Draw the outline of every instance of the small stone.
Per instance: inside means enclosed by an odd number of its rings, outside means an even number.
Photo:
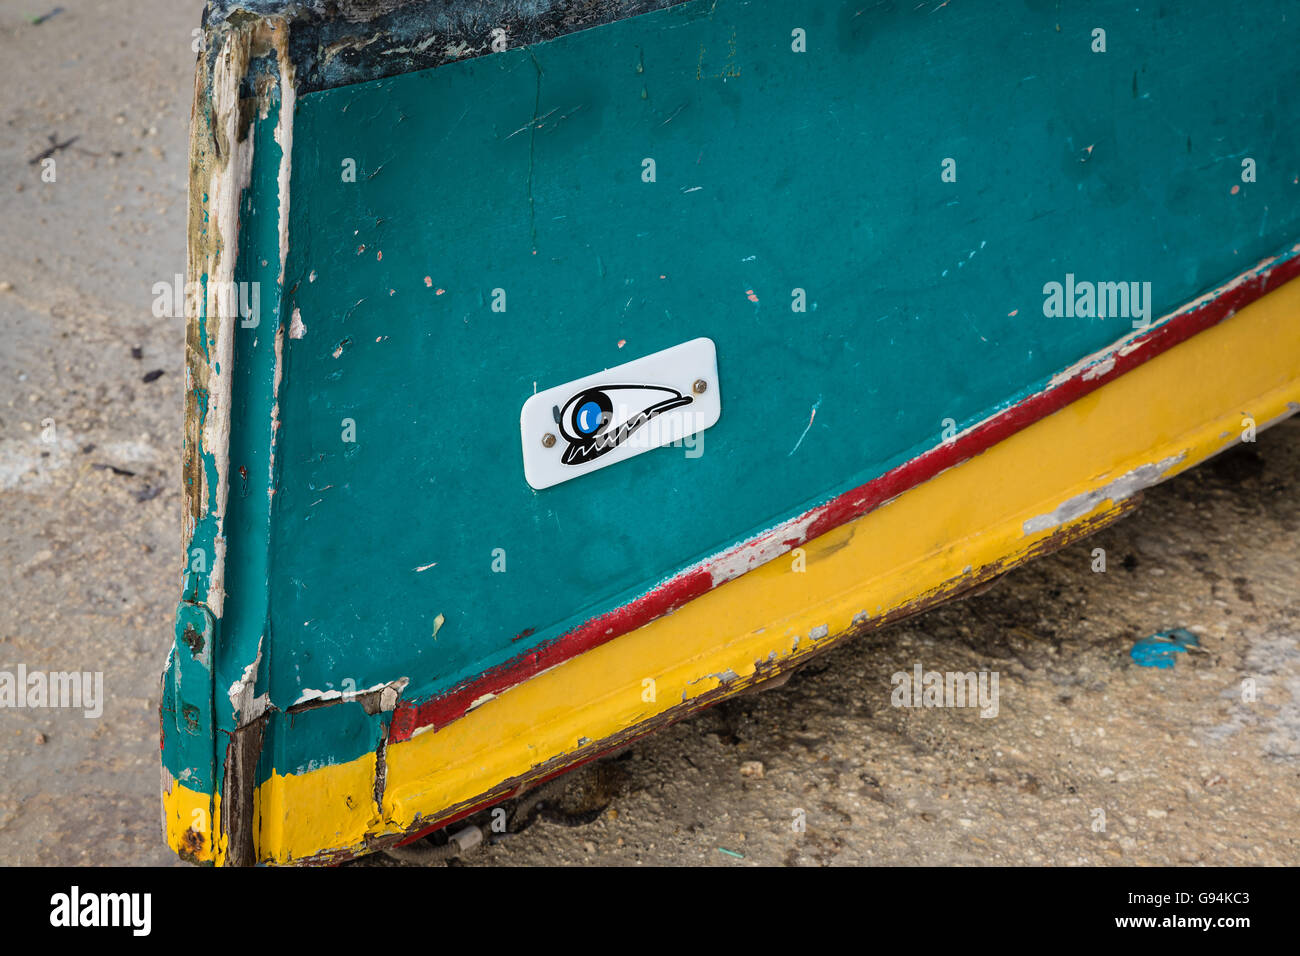
[[[744,761],[740,767],[740,774],[744,777],[753,777],[762,778],[764,775],[764,765],[759,761]]]
[[[34,735],[34,740],[37,745],[45,745],[48,741],[47,736],[41,732],[36,732]]]
[[[6,281],[0,281],[0,292],[7,292],[12,291],[14,287],[12,282]]]

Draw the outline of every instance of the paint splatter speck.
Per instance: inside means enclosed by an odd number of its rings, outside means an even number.
[[[382,250],[378,250],[380,251],[377,251],[377,261],[382,261],[383,253],[382,255]]]
[[[424,284],[428,287],[432,288],[432,281],[430,276],[424,276]]]
[[[626,339],[620,339],[617,344],[617,347],[620,349],[624,347],[626,343]]]
[[[1231,195],[1237,195],[1240,190],[1240,185],[1233,185],[1230,191]]]
[[[755,303],[759,302],[759,298],[752,289],[747,289],[745,294],[750,301]]]

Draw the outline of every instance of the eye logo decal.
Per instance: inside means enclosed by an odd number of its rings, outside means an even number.
[[[561,457],[562,464],[569,466],[586,464],[617,448],[645,424],[664,412],[690,404],[693,399],[672,388],[646,385],[603,385],[584,389],[569,399],[563,407],[554,406],[552,413],[563,437],[568,443]]]
[[[524,478],[535,492],[558,485],[666,446],[683,447],[681,461],[690,462],[702,456],[701,433],[718,423],[721,413],[721,392],[715,343],[707,337],[699,337],[624,363],[538,390],[536,381],[521,407],[519,420]],[[669,456],[660,456],[657,470],[673,468]],[[593,354],[602,354],[605,349],[592,345]],[[689,464],[684,467],[699,475]]]

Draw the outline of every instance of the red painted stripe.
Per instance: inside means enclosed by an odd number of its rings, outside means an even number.
[[[1110,369],[1087,377],[1099,364],[1079,369],[1072,376],[996,414],[948,443],[935,447],[900,466],[811,510],[798,520],[808,519],[805,532],[780,542],[781,553],[828,532],[979,453],[1204,330],[1228,318],[1254,300],[1300,275],[1300,256],[1294,255],[1248,272],[1222,287],[1226,290],[1158,326],[1119,349],[1114,349],[1098,358],[1114,360]],[[711,568],[748,551],[757,553],[784,532],[784,526],[733,547],[702,565],[687,570],[626,605],[599,616],[443,694],[420,703],[399,705],[393,714],[390,741],[408,740],[419,727],[441,727],[465,715],[474,701],[488,694],[497,694],[548,669],[675,610],[716,586]]]

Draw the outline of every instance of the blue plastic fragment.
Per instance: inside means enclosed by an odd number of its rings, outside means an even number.
[[[1196,636],[1184,628],[1178,628],[1153,634],[1136,642],[1129,653],[1138,666],[1164,668],[1172,668],[1175,663],[1175,654],[1187,652],[1188,647],[1199,647],[1199,642]]]

